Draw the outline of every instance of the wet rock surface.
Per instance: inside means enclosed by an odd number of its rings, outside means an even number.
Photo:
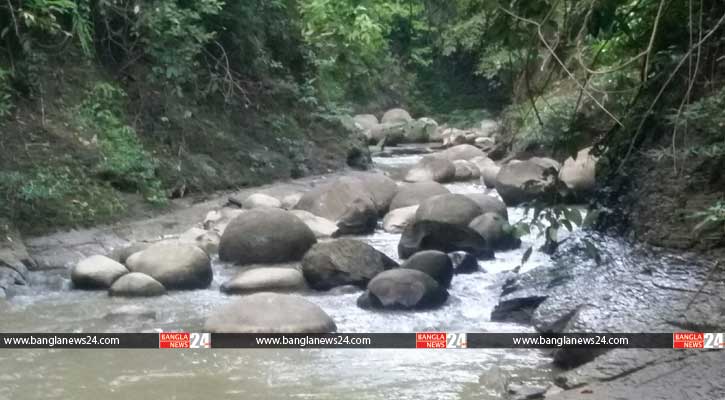
[[[529,322],[540,332],[589,332],[606,333],[629,332],[671,332],[685,330],[708,331],[722,331],[725,326],[725,271],[721,268],[714,270],[711,264],[691,260],[687,258],[664,255],[650,248],[639,246],[629,247],[614,239],[597,240],[601,235],[577,235],[560,249],[552,266],[535,269],[510,280],[505,284],[500,302],[491,315],[493,320]],[[654,396],[629,395],[621,398],[687,398],[673,397],[671,392],[654,390],[657,384],[646,383],[645,378],[652,379],[656,370],[662,372],[675,365],[686,365],[693,361],[672,359],[683,355],[666,350],[619,349],[608,352],[600,351],[562,349],[553,353],[556,364],[576,369],[560,374],[556,384],[568,389],[604,382],[605,387],[620,390],[634,384],[640,384],[653,390]],[[586,254],[584,240],[588,240],[598,248],[599,263]],[[599,397],[586,398],[614,398],[598,388]],[[721,387],[704,385],[703,390],[721,390]],[[556,399],[581,398],[565,393]],[[708,356],[703,356],[703,362],[715,362]],[[716,398],[694,394],[692,398]]]

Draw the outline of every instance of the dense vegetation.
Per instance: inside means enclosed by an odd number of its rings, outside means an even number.
[[[615,189],[640,154],[666,161],[675,172],[684,173],[694,160],[709,159],[721,166],[725,151],[723,68],[725,4],[717,0],[497,0],[408,1],[398,0],[119,0],[9,0],[0,6],[0,116],[4,118],[3,147],[15,140],[11,159],[0,164],[0,193],[6,202],[0,211],[18,220],[71,207],[56,223],[92,222],[87,215],[114,215],[124,204],[115,192],[138,192],[153,203],[162,203],[172,191],[220,189],[252,181],[225,176],[228,171],[250,171],[256,176],[282,166],[288,176],[305,173],[302,138],[327,142],[330,130],[337,132],[341,116],[353,111],[377,112],[397,104],[444,121],[455,119],[471,124],[486,111],[498,114],[505,124],[507,151],[569,155],[577,149],[594,143],[607,150],[601,174]],[[77,160],[76,151],[65,152],[72,160],[22,154],[36,151],[45,141],[56,153],[61,144],[46,137],[70,130],[96,150],[90,160]],[[700,211],[703,218],[722,224],[722,197]],[[79,204],[68,202],[68,191],[83,191]],[[274,147],[275,160],[256,150]]]

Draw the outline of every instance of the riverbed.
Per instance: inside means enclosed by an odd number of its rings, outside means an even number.
[[[84,399],[147,398],[193,399],[205,398],[276,399],[498,399],[507,383],[547,386],[556,371],[548,354],[541,350],[362,350],[287,349],[283,350],[91,350],[32,349],[0,351],[0,399]],[[112,332],[201,331],[206,315],[234,297],[220,293],[219,286],[235,274],[237,268],[214,259],[214,281],[209,289],[178,292],[152,299],[125,299],[108,297],[105,291],[93,292],[72,290],[66,271],[40,271],[31,273],[31,288],[0,305],[0,330],[7,332]],[[503,284],[520,262],[525,249],[542,244],[535,230],[517,250],[497,252],[495,260],[479,262],[485,272],[455,276],[448,301],[439,309],[421,312],[373,312],[359,309],[355,302],[360,293],[303,293],[305,297],[322,307],[335,321],[339,332],[406,332],[429,331],[467,332],[533,332],[532,327],[508,323],[491,322],[490,315],[499,298]],[[358,237],[396,260],[399,235],[386,233],[380,226],[374,234]],[[393,172],[417,162],[419,156],[407,156],[373,159],[379,168]],[[484,192],[497,195],[476,181],[445,185],[454,193]],[[521,272],[552,263],[546,254],[535,251]],[[509,208],[509,218],[512,223],[524,217],[522,208]],[[127,316],[118,315],[130,306],[137,309]]]

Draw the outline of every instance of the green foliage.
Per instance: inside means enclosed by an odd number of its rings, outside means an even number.
[[[140,45],[151,59],[153,76],[157,81],[168,83],[179,96],[183,95],[183,86],[194,83],[199,77],[200,57],[205,47],[215,38],[216,34],[205,26],[205,21],[211,16],[217,15],[221,9],[223,2],[219,0],[202,0],[184,3],[173,0],[167,0],[154,2],[146,6],[138,7],[137,17],[131,31],[140,38]]]
[[[77,118],[86,135],[95,137],[102,159],[95,167],[95,172],[105,180],[109,181],[113,186],[125,191],[140,191],[149,202],[156,204],[165,204],[166,197],[161,189],[161,182],[155,177],[156,162],[143,148],[133,128],[123,123],[120,116],[123,114],[122,103],[125,93],[113,85],[106,83],[98,83],[89,92],[77,112]]]
[[[693,230],[696,234],[701,235],[705,233],[720,230],[721,234],[725,233],[725,201],[721,200],[715,203],[706,210],[694,213],[690,218],[698,219],[699,223],[695,226]]]
[[[0,118],[7,117],[11,115],[13,107],[13,92],[12,88],[10,84],[10,71],[4,69],[0,66]]]
[[[27,171],[0,171],[0,215],[8,217],[23,229],[43,231],[52,226],[64,226],[85,225],[113,219],[126,210],[111,187],[104,186],[84,175],[82,171],[66,167],[40,167]]]
[[[529,205],[525,206],[524,218],[516,223],[512,227],[515,235],[520,237],[531,233],[534,227],[539,233],[539,237],[545,237],[545,243],[540,250],[550,255],[557,250],[559,243],[559,233],[562,228],[572,232],[575,226],[585,226],[586,221],[583,217],[579,209],[558,204],[549,206],[538,203],[530,205],[533,207],[533,214],[530,213],[531,209]],[[528,249],[523,256],[521,264],[525,264],[531,254],[532,249]]]
[[[683,131],[686,129],[698,131],[704,137],[710,138],[711,142],[722,142],[717,144],[725,144],[725,124],[725,88],[722,88],[710,96],[706,96],[684,107],[681,113],[674,109],[667,117],[668,122],[679,130]]]

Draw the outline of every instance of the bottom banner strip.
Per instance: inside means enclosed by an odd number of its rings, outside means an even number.
[[[160,348],[172,349],[191,348],[244,348],[248,349],[289,348],[414,349],[545,349],[568,348],[629,348],[720,349],[725,348],[725,333],[686,332],[664,333],[577,333],[555,334],[525,333],[460,333],[438,332],[396,333],[263,334],[209,333],[181,332],[153,333],[0,333],[0,348],[100,348],[137,349]]]

